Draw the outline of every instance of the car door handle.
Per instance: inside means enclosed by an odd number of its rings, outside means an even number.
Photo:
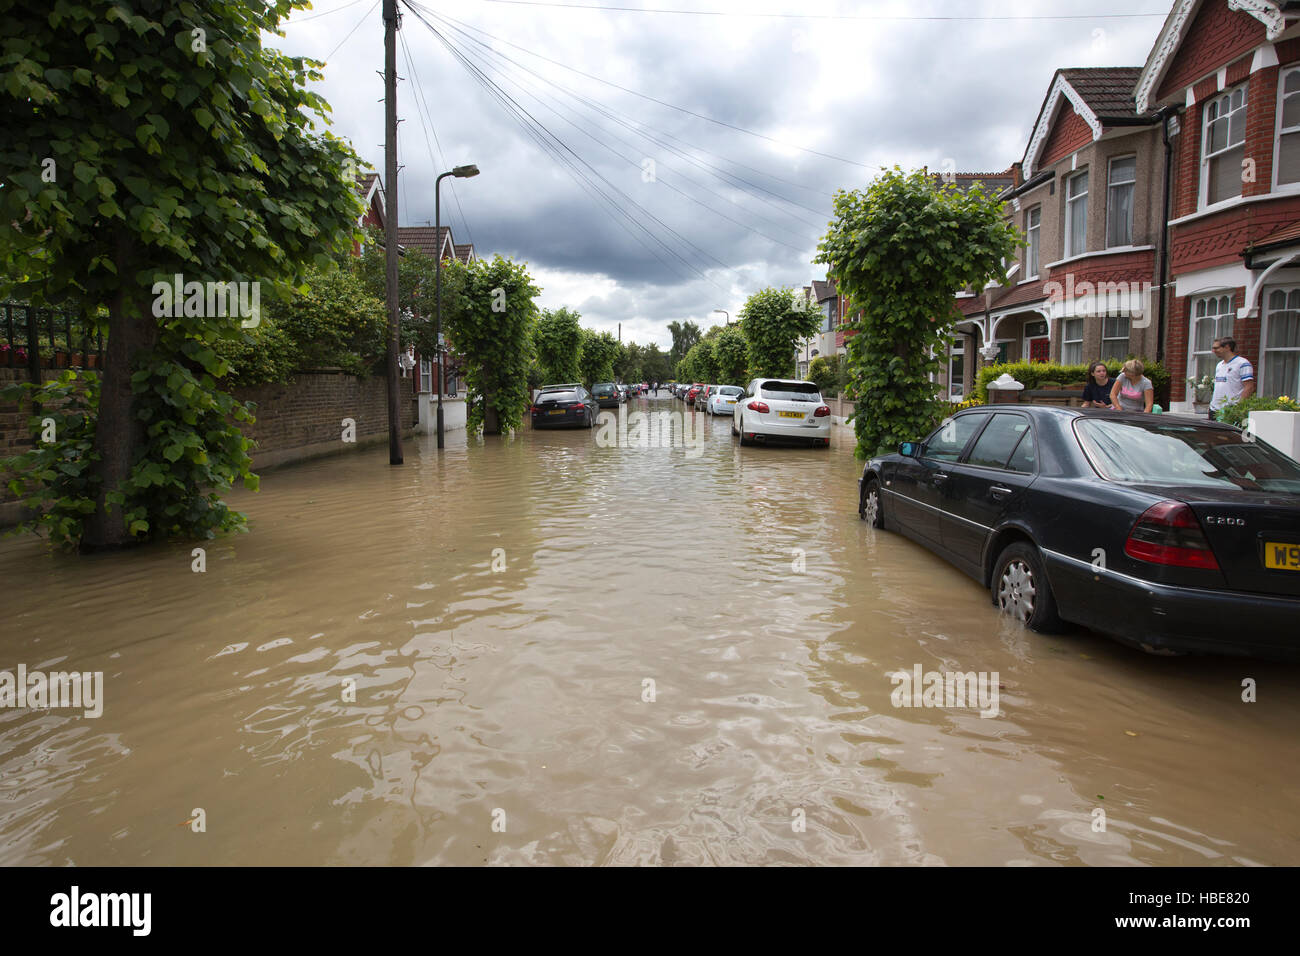
[[[1000,500],[1005,498],[1014,493],[1013,489],[1002,486],[991,486],[989,490],[990,497]]]
[[[947,481],[949,477],[948,475],[940,472],[936,472],[932,477],[932,480],[937,483],[941,483]]]

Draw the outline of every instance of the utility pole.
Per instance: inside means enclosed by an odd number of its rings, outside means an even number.
[[[387,388],[390,465],[403,464],[399,391],[400,383],[398,356],[399,346],[398,199],[397,169],[396,34],[398,27],[397,0],[383,0],[383,17],[385,25],[385,239],[386,295],[388,317]]]

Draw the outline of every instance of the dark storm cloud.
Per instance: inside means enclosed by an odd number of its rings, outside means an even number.
[[[868,168],[796,150],[689,116],[499,45],[500,52],[599,103],[630,124],[648,124],[677,138],[654,144],[526,74],[522,89],[502,79],[492,55],[460,38],[454,39],[526,109],[588,165],[582,171],[599,185],[580,185],[540,148],[410,13],[403,17],[402,37],[415,62],[410,69],[399,45],[401,221],[415,225],[434,219],[433,184],[438,171],[473,161],[484,171],[479,178],[443,184],[442,217],[461,243],[473,239],[480,255],[505,254],[526,261],[545,289],[543,305],[578,307],[588,324],[667,345],[666,321],[683,318],[713,325],[715,307],[737,312],[745,296],[767,285],[802,286],[825,272],[810,262],[830,215],[833,190],[865,186],[880,166],[938,167],[950,157],[960,170],[1001,170],[1020,157],[1055,67],[1141,64],[1161,19],[968,22],[872,22],[776,20],[562,11],[466,2],[452,16],[586,73],[774,139],[866,164]],[[320,91],[333,106],[334,129],[382,171],[382,27],[377,10],[331,60]],[[323,57],[362,16],[358,5],[291,28],[281,47]],[[840,12],[1008,13],[1005,3],[979,2],[918,4],[901,1],[840,8]],[[591,190],[612,193],[668,250],[635,227],[621,228]],[[667,149],[665,143],[808,208],[799,208],[736,180],[722,181]],[[416,86],[426,99],[442,153],[426,145],[426,128],[416,107]],[[1050,13],[1088,12],[1102,1],[1053,4]],[[646,182],[646,161],[654,161],[654,181]],[[313,14],[339,6],[323,0]]]

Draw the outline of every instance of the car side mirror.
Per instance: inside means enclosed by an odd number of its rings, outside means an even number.
[[[916,442],[904,442],[899,445],[898,454],[904,457],[911,458],[915,458],[919,457],[920,447],[920,443]]]

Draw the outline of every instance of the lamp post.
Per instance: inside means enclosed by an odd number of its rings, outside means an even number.
[[[442,399],[445,388],[444,379],[443,346],[441,328],[441,272],[442,250],[440,246],[435,257],[436,261],[436,314],[435,343],[438,373],[437,378],[436,445],[441,450],[444,446],[444,424]],[[440,229],[440,183],[446,177],[468,178],[478,175],[480,171],[475,164],[456,166],[451,171],[440,174],[435,180],[435,241],[441,238]]]
[[[722,313],[726,318],[726,325],[729,326],[730,325],[729,314],[726,310],[720,309],[715,309],[712,313]]]

